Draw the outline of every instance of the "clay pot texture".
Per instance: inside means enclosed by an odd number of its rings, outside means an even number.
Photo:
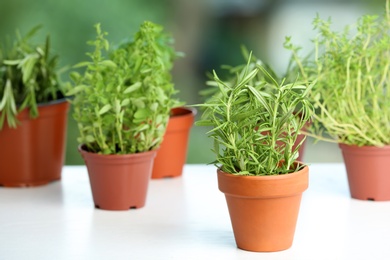
[[[342,152],[346,168],[349,186],[351,197],[356,199],[363,200],[386,201],[390,201],[390,145],[382,147],[368,146],[359,147],[354,145],[338,144]]]
[[[186,161],[189,136],[191,127],[192,127],[196,113],[196,110],[192,108],[179,107],[171,110],[171,116],[169,120],[164,138],[157,153],[154,163],[152,174],[152,179],[158,179],[168,177],[177,177],[182,175],[183,167]]]
[[[299,211],[302,193],[308,188],[308,165],[301,170],[297,172],[289,174],[265,176],[242,176],[226,173],[217,169],[219,190],[225,194],[236,243],[239,249],[258,252],[271,252],[284,250],[290,248],[292,244]]]
[[[6,122],[0,132],[0,185],[8,187],[24,187],[44,185],[53,181],[61,179],[61,173],[65,155],[67,120],[67,115],[69,107],[69,103],[65,100],[58,100],[46,104],[38,105],[39,116],[34,119],[30,119],[29,110],[25,109],[19,113],[17,117],[20,123],[16,128],[9,128]]]
[[[108,210],[128,210],[134,208],[141,208],[145,206],[149,182],[153,165],[153,161],[156,154],[156,150],[141,153],[122,155],[106,155],[89,152],[85,150],[85,146],[79,146],[79,150],[86,164],[88,172],[94,204],[96,208]]]

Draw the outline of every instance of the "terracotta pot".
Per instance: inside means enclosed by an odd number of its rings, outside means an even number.
[[[183,167],[186,161],[189,136],[190,130],[193,124],[196,110],[191,108],[180,107],[172,109],[172,114],[169,120],[163,142],[161,144],[155,159],[152,174],[152,179],[157,179],[167,177],[174,177],[181,176],[182,174]]]
[[[65,100],[60,100],[38,106],[39,116],[31,120],[28,109],[21,111],[17,117],[20,123],[16,128],[11,128],[5,123],[2,130],[0,130],[0,185],[8,187],[22,187],[43,185],[61,178],[61,172],[64,160],[67,122],[67,114],[69,107],[69,103]]]
[[[97,208],[108,210],[128,210],[134,208],[140,208],[144,207],[146,200],[147,192],[152,170],[154,158],[156,154],[156,150],[136,154],[118,155],[103,155],[86,151],[83,146],[79,146],[79,150],[86,164],[90,181],[91,189],[95,206]]]
[[[285,250],[291,247],[293,239],[300,206],[301,196],[308,186],[308,166],[299,171],[291,174],[267,176],[242,176],[225,173],[217,169],[219,189],[225,194],[233,230],[237,246],[244,250],[260,252],[269,252]]]
[[[390,145],[382,147],[368,146],[359,147],[354,145],[338,144],[342,152],[346,168],[349,186],[351,197],[356,199],[365,200],[386,201],[390,200],[390,173],[389,169],[390,165]]]

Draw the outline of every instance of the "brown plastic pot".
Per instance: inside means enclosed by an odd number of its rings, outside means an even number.
[[[152,179],[158,179],[168,177],[177,177],[182,175],[182,171],[186,160],[188,143],[190,130],[193,124],[196,110],[192,108],[179,107],[171,110],[171,116],[168,123],[165,135],[155,159],[152,174]]]
[[[308,166],[295,173],[281,175],[263,176],[242,176],[226,173],[217,169],[219,188],[225,195],[234,234],[236,243],[239,249],[258,252],[271,252],[284,250],[290,248],[292,244],[301,201],[301,196],[308,186]]]
[[[359,147],[354,145],[338,144],[342,152],[346,168],[349,186],[351,197],[360,200],[385,201],[390,201],[390,173],[389,169],[390,165],[390,145],[382,147],[368,146]]]
[[[96,208],[108,210],[128,210],[134,208],[140,208],[144,207],[146,201],[148,186],[150,180],[153,163],[154,158],[156,154],[156,150],[141,153],[122,155],[105,155],[89,152],[85,150],[84,146],[79,146],[79,150],[86,164],[90,181],[90,184],[94,202]]]
[[[25,109],[19,113],[17,117],[20,123],[16,128],[9,128],[6,122],[0,132],[0,185],[8,187],[23,187],[43,185],[61,178],[61,172],[64,160],[67,122],[67,114],[69,107],[69,103],[65,100],[60,100],[38,106],[39,116],[34,119],[30,119],[29,110]]]

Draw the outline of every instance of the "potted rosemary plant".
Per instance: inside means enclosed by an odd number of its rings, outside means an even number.
[[[300,204],[301,196],[308,186],[308,166],[296,160],[298,156],[298,147],[292,149],[301,129],[310,118],[312,111],[312,106],[307,97],[310,87],[297,83],[285,84],[283,80],[278,82],[262,65],[252,63],[250,54],[247,62],[231,81],[222,81],[214,71],[214,83],[219,89],[219,95],[214,95],[203,104],[198,105],[204,108],[201,120],[197,121],[196,125],[209,126],[213,128],[208,132],[214,143],[213,151],[216,155],[215,165],[218,167],[217,172],[219,189],[225,194],[237,246],[242,249],[252,251],[278,251],[286,249],[292,245]],[[299,117],[295,116],[294,112],[298,112]],[[259,82],[256,78],[262,78]]]
[[[272,84],[274,80],[279,82],[283,79],[285,84],[294,83],[297,79],[298,72],[294,66],[292,60],[291,61],[283,78],[278,77],[276,72],[268,65],[259,59],[252,55],[250,59],[249,58],[249,53],[246,47],[242,45],[241,49],[243,56],[245,60],[249,60],[249,64],[243,64],[236,66],[224,65],[221,67],[225,72],[227,79],[230,84],[234,84],[236,80],[236,75],[240,70],[241,72],[246,65],[253,69],[257,66],[260,66],[266,69],[267,73],[271,75],[270,77],[263,73],[257,73],[256,76],[251,79],[250,84],[254,85],[258,82],[268,82]],[[219,90],[218,83],[213,79],[214,75],[208,74],[211,80],[206,82],[207,88],[201,91],[200,94],[206,98],[206,101],[209,98],[216,99],[222,94]],[[306,138],[303,133],[299,133],[294,144],[292,148],[294,150],[298,147],[298,156],[297,160],[303,162],[304,151]],[[311,122],[307,122],[303,127],[303,131],[305,132]],[[266,87],[263,91],[273,91],[273,88]],[[295,114],[299,113],[299,106],[294,113]]]
[[[148,185],[151,175],[154,158],[163,138],[168,121],[173,101],[168,93],[174,93],[171,76],[164,63],[165,56],[156,48],[155,25],[150,22],[144,22],[136,33],[132,42],[124,44],[114,49],[109,49],[109,44],[106,38],[106,33],[102,31],[99,24],[96,24],[97,38],[89,43],[95,47],[93,52],[88,54],[92,61],[81,62],[78,66],[87,66],[83,75],[73,71],[71,75],[75,85],[67,94],[73,97],[74,117],[78,124],[80,135],[78,139],[80,151],[88,169],[95,206],[102,209],[115,210],[125,210],[131,208],[140,208],[145,205]]]
[[[364,15],[352,27],[347,27],[341,32],[331,31],[331,20],[324,20],[319,17],[315,17],[314,24],[319,36],[314,40],[315,57],[311,63],[302,63],[297,54],[297,48],[290,43],[286,45],[293,51],[298,63],[302,65],[301,70],[308,78],[317,77],[317,85],[312,91],[312,99],[317,111],[314,117],[314,122],[311,134],[321,140],[339,143],[346,167],[351,197],[356,199],[367,200],[390,200],[390,176],[387,170],[390,159],[390,63],[390,17],[389,0],[387,0],[384,15]]]
[[[58,56],[52,56],[49,35],[43,44],[34,44],[31,39],[41,27],[34,28],[23,37],[18,33],[16,39],[13,43],[0,46],[0,166],[0,186],[33,186],[42,185],[60,179],[64,158],[67,120],[67,113],[69,105],[63,94],[63,87],[59,79],[59,72],[57,68]]]

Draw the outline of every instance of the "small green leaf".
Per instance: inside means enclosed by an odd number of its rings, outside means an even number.
[[[18,67],[21,67],[23,75],[22,78],[23,79],[23,83],[28,83],[33,73],[33,70],[35,65],[38,60],[39,57],[36,55],[29,55],[20,63],[19,63]]]
[[[133,92],[140,88],[142,85],[142,83],[141,82],[137,82],[133,84],[125,89],[123,93],[126,94]]]
[[[17,65],[23,61],[21,60],[3,60],[3,63],[6,65],[12,65],[10,66],[14,65]]]
[[[127,98],[127,99],[122,100],[121,105],[123,107],[124,107],[130,104],[130,99]]]
[[[138,119],[142,119],[146,118],[149,114],[148,110],[146,109],[140,109],[136,111],[134,115],[134,118]]]
[[[90,65],[94,63],[90,62],[84,61],[86,62],[81,62],[73,66],[73,68],[77,68],[89,66]]]
[[[89,87],[86,85],[79,85],[69,90],[66,94],[66,96],[72,96],[82,91],[83,91]]]
[[[110,104],[106,104],[106,105],[102,107],[99,111],[99,115],[101,115],[107,112],[111,109],[112,106]]]
[[[92,135],[88,135],[85,137],[85,141],[88,143],[92,143],[96,140],[95,139]]]
[[[110,60],[104,60],[100,62],[99,63],[99,64],[104,66],[112,68],[116,68],[117,66],[117,64]]]
[[[153,111],[157,111],[159,105],[157,105],[159,104],[155,102],[150,105],[150,110]]]

